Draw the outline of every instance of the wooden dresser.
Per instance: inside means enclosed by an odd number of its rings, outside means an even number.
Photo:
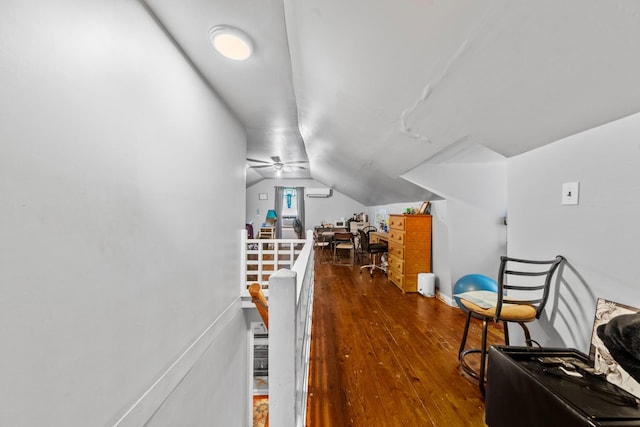
[[[431,215],[390,215],[388,225],[388,279],[405,292],[417,292],[417,275],[421,272],[431,272],[431,241],[432,219]]]

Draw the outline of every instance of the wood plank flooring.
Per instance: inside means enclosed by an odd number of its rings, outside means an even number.
[[[457,357],[465,316],[459,309],[451,307],[439,300],[412,293],[404,294],[378,270],[372,279],[366,269],[359,274],[359,267],[334,266],[316,259],[315,282],[307,420],[308,427],[337,426],[384,426],[484,426],[484,403],[476,383],[459,372]],[[481,334],[480,322],[471,320],[470,345],[478,348]],[[489,342],[503,344],[502,329],[496,324],[489,329]]]

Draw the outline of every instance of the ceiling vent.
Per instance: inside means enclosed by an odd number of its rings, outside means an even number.
[[[333,191],[329,188],[309,188],[305,189],[305,194],[310,198],[326,198],[331,196],[332,192]]]

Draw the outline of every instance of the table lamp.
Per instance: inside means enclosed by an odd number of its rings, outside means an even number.
[[[275,210],[268,210],[266,217],[266,224],[269,226],[274,226],[276,221],[277,217]]]

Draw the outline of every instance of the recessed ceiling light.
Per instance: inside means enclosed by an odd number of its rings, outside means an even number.
[[[248,59],[251,55],[253,50],[253,44],[250,38],[242,31],[234,27],[223,25],[212,27],[209,33],[209,37],[215,49],[222,55],[232,60],[241,61]]]

